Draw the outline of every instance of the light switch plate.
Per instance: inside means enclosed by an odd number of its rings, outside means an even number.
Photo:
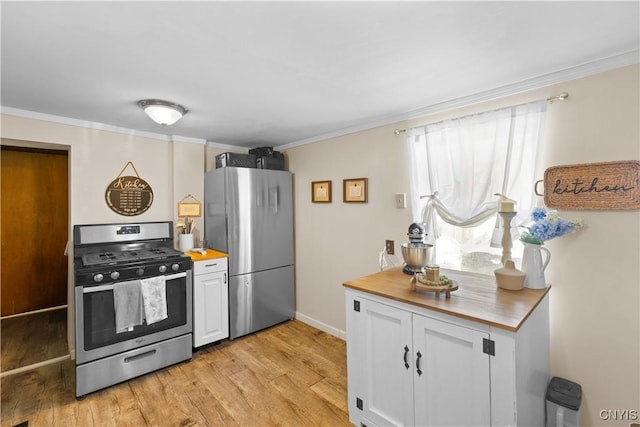
[[[396,207],[396,208],[401,209],[407,208],[406,207],[406,193],[399,193],[395,195]]]

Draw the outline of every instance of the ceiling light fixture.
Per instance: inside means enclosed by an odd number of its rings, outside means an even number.
[[[177,122],[181,117],[189,111],[186,108],[178,104],[156,99],[139,100],[137,105],[142,108],[149,117],[155,122],[161,125],[168,126]]]

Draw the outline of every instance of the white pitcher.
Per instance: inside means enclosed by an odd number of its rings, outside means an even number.
[[[547,286],[544,272],[550,260],[550,251],[540,244],[535,244],[524,242],[522,242],[524,249],[522,261],[522,270],[526,275],[524,286],[527,288],[536,289],[542,289]],[[546,259],[543,264],[542,256],[542,252],[546,252]]]

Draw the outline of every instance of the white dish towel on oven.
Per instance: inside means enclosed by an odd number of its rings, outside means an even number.
[[[116,329],[116,334],[133,330],[134,326],[142,325],[144,317],[143,308],[143,304],[141,292],[141,280],[123,282],[114,284],[113,292]]]
[[[158,276],[141,280],[141,287],[145,318],[148,325],[162,320],[167,318],[166,284],[166,280],[164,276]]]

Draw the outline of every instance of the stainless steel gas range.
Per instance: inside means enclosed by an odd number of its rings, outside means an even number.
[[[75,319],[76,356],[76,396],[80,397],[97,390],[188,359],[192,358],[192,288],[191,259],[173,248],[173,222],[147,222],[143,223],[74,225]]]

